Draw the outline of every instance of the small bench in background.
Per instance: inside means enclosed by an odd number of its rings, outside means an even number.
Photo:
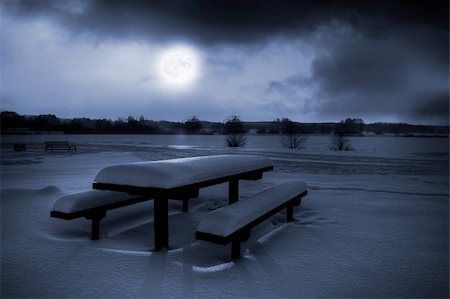
[[[48,141],[46,142],[45,143],[45,151],[51,150],[52,152],[56,150],[65,150],[70,151],[72,148],[76,153],[76,146],[74,145],[69,144],[69,142],[63,141]]]
[[[14,151],[18,152],[25,151],[26,151],[26,147],[25,143],[14,143],[13,147]]]
[[[293,207],[300,205],[302,198],[307,195],[307,185],[302,181],[297,180],[287,182],[265,190],[249,198],[241,200],[212,212],[202,219],[197,228],[196,235],[197,239],[224,245],[232,242],[231,259],[235,259],[240,257],[240,242],[248,239],[252,228],[279,212],[285,208],[287,209],[287,221],[292,221],[293,217]]]

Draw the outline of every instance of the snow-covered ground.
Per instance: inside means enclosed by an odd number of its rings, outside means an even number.
[[[43,153],[41,140],[27,141],[27,152],[13,152],[11,144],[16,136],[2,139],[1,174],[1,297],[79,297],[212,298],[389,297],[449,297],[449,181],[448,138],[440,141],[440,147],[433,146],[419,150],[406,144],[403,155],[402,150],[388,151],[379,148],[395,148],[385,144],[378,144],[377,150],[369,150],[373,146],[347,153],[331,152],[312,142],[303,150],[294,151],[254,144],[242,149],[227,149],[223,145],[191,144],[187,141],[167,144],[97,141],[79,138],[77,153]],[[65,194],[90,189],[93,178],[103,167],[120,163],[223,153],[258,154],[274,159],[275,170],[265,174],[262,180],[241,182],[241,199],[295,177],[307,182],[309,193],[298,208],[294,210],[295,222],[286,223],[284,214],[280,213],[253,230],[250,239],[242,244],[243,256],[240,260],[229,262],[230,247],[195,240],[195,229],[204,215],[227,203],[227,185],[223,184],[201,190],[199,198],[190,201],[190,212],[182,213],[179,201],[170,201],[170,251],[153,252],[153,205],[151,201],[109,212],[102,222],[102,240],[90,241],[90,222],[85,219],[67,221],[50,217],[49,212],[56,199]],[[408,142],[418,139],[402,139]],[[365,138],[370,143],[375,139]]]

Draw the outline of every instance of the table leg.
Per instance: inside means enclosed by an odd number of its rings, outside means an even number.
[[[235,179],[229,181],[229,204],[231,204],[237,202],[239,199],[239,180]]]
[[[286,221],[289,222],[293,220],[293,206],[291,205],[287,207],[287,212]]]
[[[168,198],[154,198],[154,237],[155,251],[165,248],[169,248],[168,220]]]
[[[183,199],[182,202],[182,211],[184,212],[188,212],[189,206],[189,199]]]
[[[91,225],[91,238],[92,240],[96,240],[100,239],[100,222],[106,215],[106,211],[98,211],[96,212],[85,216],[85,218],[91,220],[92,224]]]
[[[234,240],[232,241],[231,258],[232,260],[240,258],[240,241],[238,240]]]

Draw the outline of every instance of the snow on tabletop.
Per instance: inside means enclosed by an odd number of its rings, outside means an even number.
[[[65,213],[71,213],[84,210],[106,204],[112,204],[110,203],[120,202],[135,197],[122,192],[118,192],[98,190],[90,190],[88,191],[80,192],[66,195],[59,198],[54,204],[52,210]]]
[[[130,163],[110,166],[103,169],[98,173],[94,180],[96,183],[100,183],[124,185],[140,187],[167,188],[172,188],[217,178],[224,176],[228,176],[272,166],[272,162],[269,158],[247,155],[216,155],[214,156],[205,156],[146,162]]]
[[[307,190],[306,183],[296,180],[284,183],[263,191],[250,198],[245,199],[231,205],[226,206],[212,212],[203,219],[197,227],[197,231],[211,234],[226,237],[244,226],[248,223],[258,218],[267,212]]]

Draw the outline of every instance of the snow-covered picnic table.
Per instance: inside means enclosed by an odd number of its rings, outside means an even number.
[[[168,199],[174,199],[183,200],[183,209],[187,210],[187,199],[198,197],[199,189],[221,183],[229,182],[229,204],[238,201],[239,191],[239,180],[256,180],[261,178],[264,172],[273,170],[273,165],[270,159],[258,156],[242,155],[215,155],[145,162],[130,163],[110,166],[101,170],[94,179],[93,189],[119,191],[138,196],[154,199],[154,230],[155,250],[169,247],[168,222]]]

